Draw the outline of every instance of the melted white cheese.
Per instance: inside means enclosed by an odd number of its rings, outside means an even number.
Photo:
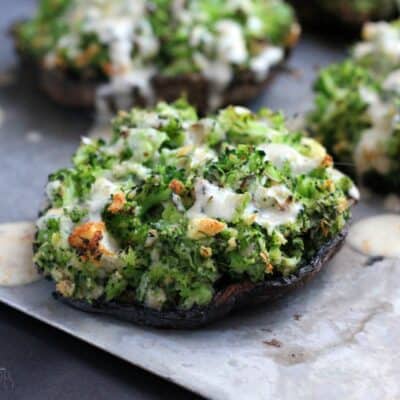
[[[338,181],[345,176],[343,173],[338,170],[334,168],[330,168],[329,167],[328,172],[333,181],[336,182]],[[359,201],[361,196],[359,190],[356,185],[353,185],[349,190],[348,195],[353,199],[357,201]]]
[[[206,162],[217,159],[217,154],[214,150],[210,149],[205,146],[201,146],[196,148],[195,149],[191,155],[190,160],[190,168],[195,168],[204,165]]]
[[[64,209],[60,208],[51,208],[45,212],[45,214],[36,221],[36,225],[38,229],[47,229],[47,222],[52,219],[59,220],[61,240],[64,246],[68,246],[68,238],[71,233],[73,228],[73,224],[70,218],[65,215]]]
[[[353,53],[356,58],[361,58],[374,53],[383,54],[394,61],[398,60],[400,57],[400,31],[394,27],[390,23],[384,22],[379,22],[377,23],[366,23],[363,30],[363,36],[364,42],[359,43],[354,48]]]
[[[222,219],[226,221],[232,221],[238,208],[245,200],[245,195],[236,193],[230,189],[221,188],[211,183],[204,179],[198,179],[195,184],[195,202],[191,208],[187,212],[187,216],[189,219],[196,218],[200,216],[206,216],[212,218]]]
[[[136,175],[139,179],[144,180],[151,175],[151,169],[148,168],[136,162],[128,161],[124,161],[114,165],[112,171],[113,175],[117,178],[121,178],[129,174]]]
[[[61,186],[61,182],[58,180],[54,180],[56,181],[49,181],[46,187],[46,194],[49,200],[52,201],[53,201],[54,196],[54,192],[58,190]]]
[[[90,196],[88,201],[89,213],[89,221],[102,221],[101,214],[104,209],[106,205],[111,199],[111,195],[115,193],[119,189],[117,185],[112,182],[104,177],[101,177],[96,180],[92,186]]]
[[[384,89],[389,91],[393,91],[397,93],[400,93],[400,69],[398,69],[389,74],[385,80],[383,84]]]
[[[283,168],[283,167],[287,161],[290,164],[293,174],[298,175],[305,174],[317,168],[321,164],[323,157],[312,158],[306,157],[300,153],[296,149],[286,144],[269,143],[271,144],[265,144],[258,146],[258,149],[265,152],[265,160],[270,161],[273,165],[279,169]]]
[[[117,108],[120,110],[127,110],[131,108],[133,104],[133,97],[134,89],[138,90],[141,96],[150,104],[152,103],[154,95],[152,87],[151,80],[156,73],[156,69],[154,67],[144,66],[132,67],[132,71],[122,74],[114,75],[109,83],[101,85],[98,89],[97,92],[96,106],[99,111],[106,115],[110,114],[108,103],[110,97],[116,101]]]
[[[400,257],[400,215],[392,214],[387,214],[367,218],[360,221],[351,227],[348,237],[348,242],[353,248],[362,253],[369,256]]]
[[[116,241],[111,234],[106,231],[102,231],[102,238],[100,242],[100,245],[110,254],[103,255],[104,259],[102,264],[105,268],[110,267],[108,268],[113,267],[113,265],[112,261],[116,257],[119,250],[119,247]]]
[[[300,203],[292,202],[291,197],[292,195],[288,188],[283,185],[279,185],[269,188],[258,187],[252,195],[252,200],[246,207],[243,213],[243,218],[248,219],[254,218],[254,222],[264,227],[273,229],[281,225],[295,222],[299,213],[303,207]],[[198,179],[195,185],[195,202],[191,209],[188,210],[186,214],[189,219],[205,216],[231,222],[234,218],[238,209],[243,205],[247,198],[247,194],[238,194],[230,189],[225,188],[221,188],[203,179]]]
[[[298,215],[302,208],[303,207],[299,204],[296,203],[288,207],[284,212],[275,208],[259,209],[253,206],[255,204],[251,204],[245,209],[244,216],[248,218],[255,215],[255,222],[261,226],[268,228],[273,229],[279,226],[285,225],[291,223],[295,223]]]
[[[216,24],[215,28],[218,35],[216,45],[216,49],[220,58],[234,64],[240,64],[245,62],[248,55],[246,47],[246,44],[242,28],[239,24],[232,20],[221,20]]]
[[[284,52],[282,48],[278,47],[266,47],[259,55],[251,60],[250,65],[251,70],[253,71],[257,79],[260,81],[264,80],[268,75],[272,67],[276,66],[278,64],[283,60],[284,56]]]
[[[266,228],[273,229],[279,226],[295,222],[299,213],[303,208],[301,204],[293,201],[291,198],[292,194],[286,186],[282,185],[277,185],[270,188],[258,187],[252,195],[252,201],[246,208],[244,212],[244,219],[254,218],[254,222]]]
[[[193,47],[197,47],[203,45],[207,48],[211,47],[214,41],[214,38],[211,32],[206,27],[201,25],[196,25],[191,32],[189,40],[189,44]]]
[[[29,284],[39,279],[40,277],[32,261],[33,256],[32,245],[36,229],[34,224],[29,222],[21,222],[17,223],[4,224],[0,225],[0,286],[15,286]]]
[[[193,145],[197,146],[203,144],[204,144],[207,135],[215,126],[215,121],[209,118],[204,118],[200,120],[188,125],[184,131],[185,137],[185,142],[184,140],[185,145]]]
[[[206,79],[210,82],[209,107],[214,109],[221,105],[222,99],[222,94],[224,90],[232,80],[233,76],[233,66],[243,64],[246,60],[248,56],[244,35],[241,26],[234,21],[228,20],[222,20],[217,22],[215,28],[216,34],[212,36],[202,28],[196,28],[191,42],[195,45],[202,42],[207,45],[209,53],[213,53],[214,58],[216,54],[216,59],[207,56],[199,51],[194,53],[194,61]]]
[[[255,16],[250,16],[247,21],[247,28],[251,33],[256,34],[262,33],[263,27],[263,22],[259,17]]]
[[[372,127],[364,131],[354,153],[354,157],[357,171],[360,175],[372,169],[377,171],[382,174],[386,174],[389,171],[391,162],[387,155],[386,146],[387,141],[391,136],[393,131],[394,119],[396,115],[396,110],[392,105],[381,100],[378,94],[371,90],[363,88],[360,91],[361,98],[369,105],[367,112],[372,123]]]
[[[292,194],[288,188],[284,185],[276,185],[271,187],[267,188],[261,186],[256,189],[253,196],[256,206],[262,208],[266,208],[271,206],[276,202],[280,207],[284,207],[287,202],[292,196]]]
[[[354,184],[350,189],[348,193],[349,196],[353,199],[357,201],[359,201],[361,196],[359,190]]]
[[[155,68],[147,65],[146,60],[156,55],[159,49],[159,43],[146,16],[146,1],[142,0],[87,0],[83,2],[75,0],[70,7],[66,17],[67,22],[72,29],[71,33],[62,37],[58,45],[60,49],[65,49],[71,57],[76,58],[80,53],[80,39],[81,31],[88,34],[96,34],[99,39],[100,43],[108,47],[111,65],[111,73],[110,82],[100,87],[97,94],[97,101],[100,112],[108,109],[107,98],[111,96],[116,100],[118,108],[125,109],[131,106],[133,101],[133,89],[137,89],[146,100],[150,101],[152,97],[151,80],[156,72]],[[51,53],[47,58],[47,62],[51,65],[56,59]]]
[[[184,206],[183,204],[180,196],[174,193],[172,195],[172,200],[178,211],[183,212],[185,212],[186,211]]]

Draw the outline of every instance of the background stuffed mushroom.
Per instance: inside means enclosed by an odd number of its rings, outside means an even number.
[[[42,0],[35,18],[16,26],[14,30],[17,49],[28,66],[36,63],[41,85],[48,94],[61,104],[76,106],[93,106],[98,97],[108,106],[119,109],[129,107],[134,100],[136,104],[151,104],[158,98],[171,101],[186,93],[191,103],[204,110],[213,109],[227,102],[242,102],[254,97],[268,80],[273,69],[284,61],[287,51],[296,44],[300,32],[292,8],[282,0],[228,1],[117,0],[112,2],[103,0]]]
[[[358,178],[368,186],[379,192],[400,192],[400,163],[399,159],[400,151],[399,102],[400,86],[400,55],[397,44],[400,39],[400,28],[399,21],[391,23],[370,23],[365,26],[363,34],[364,41],[354,46],[351,58],[340,64],[330,66],[321,71],[314,87],[316,96],[314,110],[308,115],[308,128],[328,149],[338,162],[342,169]]]
[[[308,262],[330,241],[341,234],[349,217],[349,208],[359,195],[350,179],[333,169],[332,160],[318,143],[286,129],[282,115],[264,109],[255,115],[243,107],[228,107],[215,116],[199,119],[194,109],[181,101],[171,105],[161,103],[153,110],[134,109],[128,113],[122,112],[114,122],[114,137],[109,143],[85,139],[73,159],[73,167],[51,174],[47,188],[49,205],[37,222],[38,231],[35,246],[35,261],[41,271],[56,282],[57,292],[63,297],[83,302],[87,305],[100,303],[140,304],[150,310],[190,310],[194,307],[206,307],[220,289],[232,283],[251,282],[255,283],[295,276],[301,267]]]

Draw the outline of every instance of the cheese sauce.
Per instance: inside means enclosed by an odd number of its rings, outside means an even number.
[[[221,219],[227,222],[233,221],[237,213],[247,200],[249,202],[242,213],[244,219],[249,219],[262,226],[273,229],[281,225],[295,222],[299,213],[303,207],[300,203],[292,201],[292,194],[286,186],[282,185],[277,185],[269,188],[257,187],[252,193],[246,194],[237,194],[233,190],[225,188],[221,188],[211,183],[204,179],[198,179],[195,185],[195,192],[196,200],[192,208],[187,211],[187,218],[192,219],[204,216],[214,218]]]
[[[397,93],[398,95],[400,92],[400,69],[398,69],[389,74],[385,80],[383,84],[383,88],[388,91],[392,91]]]
[[[195,185],[195,194],[196,200],[192,208],[187,211],[188,218],[194,218],[203,215],[213,218],[219,218],[228,221],[232,221],[237,209],[245,200],[245,195],[237,194],[230,189],[221,188],[211,183],[204,179],[198,179]]]
[[[255,73],[256,78],[260,81],[264,80],[268,75],[272,67],[276,66],[279,63],[284,59],[284,52],[282,48],[276,47],[267,47],[261,54],[256,57],[251,61],[250,66],[251,70]]]
[[[400,257],[400,215],[392,214],[385,214],[364,219],[353,225],[349,233],[348,240],[348,244],[356,250],[368,256],[396,257]]]
[[[388,173],[390,166],[390,160],[386,153],[387,141],[392,134],[395,122],[396,110],[391,104],[382,101],[378,94],[368,89],[362,89],[360,93],[361,97],[369,106],[367,113],[371,119],[372,127],[363,133],[359,142],[356,147],[354,155],[357,173],[361,175],[371,169],[375,170],[382,174]]]
[[[299,213],[304,208],[301,204],[292,200],[292,194],[286,186],[282,185],[278,185],[268,188],[258,187],[252,195],[252,201],[246,208],[244,212],[244,218],[254,218],[254,222],[264,227],[272,229],[282,225],[295,222]]]
[[[0,286],[15,286],[28,284],[38,280],[40,276],[33,264],[32,260],[33,256],[32,251],[32,247],[35,231],[35,224],[28,222],[17,222],[19,223],[0,224]]]
[[[395,60],[400,58],[400,38],[399,31],[389,23],[385,22],[380,22],[376,23],[366,23],[363,29],[363,37],[364,41],[355,46],[353,53],[356,58],[361,58],[376,53],[382,53],[392,59]]]
[[[321,164],[323,157],[311,158],[306,157],[301,154],[295,149],[287,144],[272,143],[268,144],[261,145],[257,148],[263,151],[266,153],[265,160],[270,161],[273,165],[279,169],[283,168],[284,164],[288,161],[292,169],[292,172],[296,175],[304,174],[309,172],[316,168]],[[325,156],[326,153],[322,155]]]
[[[88,202],[89,210],[89,221],[101,221],[101,213],[107,203],[110,199],[111,195],[115,193],[119,189],[113,182],[103,177],[99,177],[95,182],[92,187],[90,199]]]

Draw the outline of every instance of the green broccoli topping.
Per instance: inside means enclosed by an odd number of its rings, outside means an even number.
[[[188,308],[209,304],[219,285],[246,280],[255,282],[293,274],[314,255],[321,246],[342,230],[349,216],[353,184],[350,179],[333,169],[332,164],[324,149],[314,141],[286,128],[283,115],[265,109],[256,114],[242,107],[229,107],[216,114],[200,119],[193,108],[181,100],[173,104],[160,103],[152,110],[137,109],[119,114],[113,123],[114,136],[109,142],[85,139],[73,158],[73,167],[51,174],[47,189],[49,207],[39,219],[34,260],[41,270],[56,281],[58,291],[65,296],[92,301],[96,299],[123,302],[136,301],[152,308]]]
[[[239,40],[244,42],[245,56],[233,56],[225,61],[236,68],[246,68],[252,58],[258,55],[267,45],[285,46],[295,21],[294,13],[291,7],[282,0],[255,0],[247,2],[229,2],[222,0],[190,0],[182,3],[165,0],[138,0],[136,5],[125,0],[101,1],[90,0],[83,2],[76,0],[41,0],[35,17],[19,26],[17,30],[19,45],[22,50],[44,61],[47,66],[62,68],[73,74],[87,78],[103,78],[113,76],[121,66],[113,59],[115,51],[112,47],[113,41],[120,40],[123,45],[132,47],[130,53],[132,64],[135,68],[154,67],[163,75],[177,75],[201,71],[202,59],[212,60],[221,59],[227,56],[225,50],[218,44],[219,38],[228,35],[220,23],[234,25],[235,32],[239,29]],[[115,25],[115,30],[112,34],[104,27],[104,23]],[[98,13],[102,14],[103,20],[98,21]]]

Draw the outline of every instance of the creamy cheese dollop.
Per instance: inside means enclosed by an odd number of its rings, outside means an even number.
[[[105,206],[110,199],[111,195],[118,190],[118,186],[111,181],[104,177],[99,177],[95,182],[92,187],[90,196],[88,201],[89,213],[89,219],[92,221],[97,221],[101,220],[101,214]]]
[[[364,40],[356,45],[353,50],[353,55],[357,58],[362,58],[372,54],[383,54],[394,61],[400,60],[400,31],[388,22],[381,21],[376,23],[368,23],[364,26],[362,35]]]
[[[348,243],[355,249],[368,256],[377,256],[395,258],[400,258],[400,215],[396,214],[384,214],[363,219],[352,226],[348,236]]]
[[[368,104],[367,114],[370,118],[372,127],[364,131],[354,153],[354,157],[356,165],[357,173],[361,175],[371,169],[375,170],[382,174],[387,173],[390,169],[391,162],[387,150],[387,141],[392,134],[396,120],[396,109],[392,104],[382,100],[379,94],[369,89],[363,88],[360,91],[361,98]]]
[[[187,215],[190,219],[196,217],[203,215],[213,218],[218,218],[227,221],[232,221],[238,208],[245,200],[245,195],[236,193],[230,189],[226,188],[221,188],[211,183],[204,179],[197,179],[195,186],[195,204],[188,210]]]
[[[283,168],[286,162],[290,164],[292,171],[295,175],[300,175],[311,171],[320,165],[326,153],[322,154],[315,158],[306,157],[290,145],[278,143],[271,143],[267,144],[259,145],[258,149],[263,151],[265,154],[265,160],[270,162],[279,169]]]
[[[37,281],[40,277],[32,261],[33,255],[32,248],[35,232],[35,225],[30,222],[20,222],[16,223],[12,223],[0,224],[0,286],[16,286],[28,284]]]
[[[248,219],[253,217],[256,223],[266,228],[273,229],[279,226],[295,222],[299,213],[303,208],[302,204],[293,201],[292,194],[288,188],[284,185],[278,185],[267,188],[258,187],[252,195],[252,200],[250,204],[249,203],[244,211],[244,217]]]
[[[285,185],[277,185],[269,188],[257,187],[252,193],[244,194],[235,193],[232,189],[219,187],[211,183],[204,179],[197,179],[195,186],[195,202],[186,214],[189,219],[197,218],[203,216],[219,219],[228,222],[241,215],[245,219],[253,219],[255,223],[272,229],[285,224],[295,222],[299,213],[303,208],[301,204],[293,201],[291,192]],[[241,207],[243,207],[241,214],[237,214]],[[242,206],[247,203],[246,207]]]

